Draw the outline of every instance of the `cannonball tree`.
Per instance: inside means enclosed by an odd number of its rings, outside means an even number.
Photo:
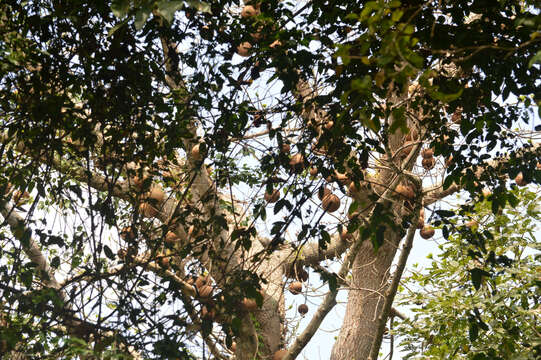
[[[330,359],[377,359],[389,315],[400,312],[392,304],[418,227],[427,238],[454,233],[445,199],[464,190],[466,198],[481,199],[489,188],[492,213],[519,201],[509,189],[541,182],[538,115],[541,45],[539,5],[532,1],[271,1],[127,1],[5,0],[0,5],[0,140],[0,211],[3,218],[0,241],[1,351],[17,358],[34,353],[43,358],[109,356],[142,358],[293,359],[301,353],[335,304],[338,291],[348,292],[345,313]],[[286,317],[286,310],[294,297],[317,298],[306,326],[295,332],[300,315]],[[478,236],[470,236],[472,260],[490,260]]]

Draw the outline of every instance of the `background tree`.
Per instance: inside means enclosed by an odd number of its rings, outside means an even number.
[[[440,246],[441,252],[426,270],[413,272],[404,282],[399,304],[412,305],[414,316],[396,329],[408,354],[404,358],[438,359],[450,355],[456,359],[538,359],[541,349],[541,334],[539,320],[540,287],[539,274],[541,266],[538,242],[534,234],[538,228],[540,211],[538,194],[521,190],[512,192],[522,203],[516,208],[508,206],[499,214],[493,214],[490,208],[490,200],[476,203],[473,213],[467,214],[468,223],[462,224],[453,219],[454,225],[461,228],[458,233],[449,237],[448,242]],[[487,232],[486,250],[493,261],[481,263],[473,260],[469,253],[478,251],[468,240],[468,232]]]
[[[209,351],[216,357],[294,359],[309,341],[335,303],[338,288],[348,289],[348,300],[344,322],[332,352],[331,359],[375,359],[416,229],[427,239],[435,234],[430,221],[440,218],[444,237],[454,231],[448,211],[439,209],[438,201],[464,188],[477,200],[489,186],[493,213],[518,200],[508,187],[541,181],[533,111],[539,103],[540,18],[537,3],[528,1],[368,1],[252,2],[241,6],[228,0],[197,2],[137,0],[93,1],[36,0],[25,2],[4,0],[0,6],[1,136],[2,231],[1,276],[3,314],[2,349],[17,357],[31,351],[45,357],[69,357],[79,340],[88,345],[85,355],[106,351],[154,358],[202,357]],[[319,291],[324,299],[301,334],[292,337],[292,324],[286,318],[286,293],[316,295],[308,286],[318,274],[329,287]],[[473,234],[474,258],[490,262],[481,234]],[[402,245],[396,268],[390,266]]]

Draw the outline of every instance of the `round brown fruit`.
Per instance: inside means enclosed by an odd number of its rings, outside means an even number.
[[[120,233],[120,237],[125,241],[133,241],[135,238],[135,234],[131,227],[129,226],[123,228]]]
[[[362,190],[366,190],[367,188],[366,183],[361,183],[357,185],[356,186],[355,182],[351,182],[348,187],[348,195],[353,196],[354,196],[358,195],[361,191]]]
[[[200,298],[205,299],[207,299],[211,297],[213,291],[212,287],[208,285],[205,285],[200,288],[198,288]]]
[[[168,231],[166,234],[165,238],[165,242],[170,245],[174,245],[179,239],[177,235],[173,232],[172,231]]]
[[[396,192],[402,196],[408,199],[414,199],[415,195],[415,194],[412,187],[409,185],[405,185],[399,184],[396,188]]]
[[[280,197],[280,194],[278,190],[276,189],[275,188],[272,192],[272,193],[265,192],[264,199],[269,203],[274,203],[278,201]]]
[[[414,143],[411,141],[406,141],[403,145],[400,151],[400,155],[401,157],[405,157],[408,156],[413,148]]]
[[[294,295],[297,295],[301,293],[302,291],[302,283],[298,281],[294,281],[296,282],[292,282],[289,287],[289,291]]]
[[[301,315],[305,315],[308,311],[308,306],[305,304],[300,304],[298,307],[298,311]]]
[[[302,154],[298,153],[291,157],[289,164],[294,171],[297,172],[301,172],[304,167],[304,158]]]
[[[306,282],[308,280],[309,276],[308,272],[306,270],[302,269],[298,272],[298,273],[296,277],[299,281]]]
[[[216,313],[215,309],[211,307],[210,309],[205,306],[203,306],[201,310],[201,317],[204,319],[210,320],[212,321],[215,317]]]
[[[159,185],[153,185],[147,195],[147,197],[154,200],[155,202],[159,203],[163,202],[165,198],[165,194],[161,186]]]
[[[254,299],[248,298],[243,298],[242,302],[241,302],[240,306],[243,311],[250,312],[256,311],[258,307],[256,302]]]
[[[162,254],[159,260],[160,265],[164,268],[168,268],[170,264],[170,258]]]
[[[326,123],[325,121],[324,127],[326,130],[330,130],[333,127],[334,123],[333,121],[327,121]]]
[[[252,17],[258,15],[258,12],[254,6],[250,5],[245,5],[247,6],[244,6],[241,12],[241,17],[243,18],[247,18]]]
[[[312,166],[309,171],[310,175],[312,176],[316,176],[318,174],[318,170],[317,167],[313,166]]]
[[[195,282],[196,287],[199,289],[206,285],[210,284],[210,277],[207,275],[199,275],[195,281]]]
[[[273,49],[282,45],[282,44],[280,40],[275,40],[274,42],[269,45],[269,48]]]
[[[417,225],[418,230],[419,229],[423,229],[424,226],[425,214],[424,210],[425,209],[421,208]]]
[[[334,179],[337,181],[341,184],[345,186],[349,185],[351,182],[351,181],[346,174],[342,173],[339,172],[335,170],[334,175]]]
[[[333,194],[328,194],[330,195],[325,196],[322,201],[322,207],[325,211],[330,213],[334,212],[338,210],[340,206],[340,200],[337,195]]]
[[[200,144],[196,144],[192,147],[191,152],[191,156],[194,161],[198,161],[201,160],[201,155]]]
[[[426,148],[428,149],[423,149],[422,154],[423,159],[429,159],[433,158],[434,152],[434,150],[430,148]]]
[[[343,240],[348,241],[352,241],[354,238],[353,234],[352,234],[348,232],[347,228],[344,227],[341,232],[340,235]]]
[[[422,163],[423,168],[426,170],[431,170],[435,165],[435,160],[432,156],[431,158],[423,158]]]
[[[237,53],[241,56],[246,57],[250,56],[250,54],[252,46],[249,42],[242,42],[237,48]]]
[[[158,214],[158,210],[150,204],[148,203],[144,202],[139,205],[139,211],[144,217],[151,218],[156,217]]]
[[[331,190],[326,187],[320,187],[318,190],[318,196],[319,200],[323,200],[326,196],[331,194]]]
[[[281,349],[277,351],[273,354],[272,360],[281,360],[285,358],[285,357],[288,353],[288,351],[284,349]]]
[[[448,167],[452,164],[453,160],[453,156],[452,155],[448,157],[445,161],[445,166]]]
[[[288,154],[290,151],[290,145],[287,143],[283,143],[280,149],[281,152],[285,154]]]
[[[429,239],[433,237],[435,233],[435,229],[432,227],[428,225],[426,225],[421,229],[420,234],[423,239]]]
[[[473,230],[475,230],[478,226],[478,225],[477,221],[473,220],[471,220],[465,223],[465,225],[469,228]]]
[[[461,123],[461,119],[462,109],[458,108],[457,108],[453,114],[452,113],[451,121],[456,124],[460,124]]]
[[[520,172],[514,179],[517,185],[519,186],[523,186],[527,185],[527,183],[524,179],[522,172]]]

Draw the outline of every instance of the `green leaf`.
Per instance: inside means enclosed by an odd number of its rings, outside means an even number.
[[[127,24],[128,20],[129,19],[124,19],[124,20],[116,24],[110,29],[109,29],[108,33],[108,37],[111,37],[114,33]]]
[[[473,342],[478,338],[479,330],[478,326],[476,322],[470,322],[469,331],[469,338],[471,342]]]
[[[353,214],[359,207],[359,203],[357,201],[353,201],[350,205],[348,210],[348,214]],[[357,183],[356,185],[358,185]]]
[[[130,0],[113,0],[111,4],[111,10],[115,16],[119,18],[124,18],[122,17],[126,16],[130,9]]]
[[[327,244],[330,243],[330,236],[328,232],[324,230],[321,230],[321,238],[319,242],[319,246],[323,249],[325,249],[327,248]]]
[[[437,215],[443,218],[450,217],[452,217],[456,214],[452,211],[446,210],[437,210],[435,211]]]
[[[462,95],[463,91],[461,88],[458,92],[454,93],[446,93],[439,91],[438,91],[437,87],[433,87],[435,88],[427,88],[428,92],[431,97],[444,103],[448,103],[453,101],[457,99]]]
[[[372,241],[375,251],[377,251],[382,244],[383,246],[384,240],[384,236],[386,228],[384,225],[379,225],[375,233],[375,236],[372,237]]]
[[[449,230],[447,226],[443,226],[442,229],[442,235],[444,238],[444,239],[448,240],[449,238]]]
[[[443,190],[445,190],[449,188],[453,183],[455,180],[455,176],[451,175],[450,175],[446,177],[443,183]]]
[[[407,121],[405,115],[406,108],[403,106],[393,109],[392,113],[393,117],[393,122],[391,125],[389,130],[391,134],[395,134],[396,130],[400,128],[402,133],[404,134],[408,133],[409,130],[407,126]]]
[[[108,259],[114,260],[115,259],[115,255],[112,250],[111,250],[109,246],[105,245],[104,246],[104,252]]]
[[[213,324],[212,320],[211,320],[207,318],[203,318],[202,320],[201,327],[203,335],[206,336],[212,331]]]
[[[527,66],[531,68],[534,64],[539,63],[541,63],[541,50],[540,50],[531,58]]]
[[[402,10],[398,9],[392,12],[391,19],[394,22],[396,22],[400,20],[404,13]]]
[[[473,356],[472,360],[487,360],[487,356],[486,355],[482,353],[477,353],[479,354],[475,354],[475,356]]]
[[[170,23],[173,21],[175,13],[179,10],[183,8],[185,2],[181,1],[173,1],[163,0],[156,3],[158,13],[168,22]]]
[[[207,13],[211,13],[211,9],[209,4],[207,2],[201,1],[192,0],[188,0],[187,2],[189,5],[191,7],[196,9],[200,12]]]
[[[20,240],[23,245],[25,246],[29,246],[31,237],[32,235],[32,230],[30,229],[26,229],[23,233],[23,234]]]
[[[33,271],[25,271],[21,273],[20,278],[21,276],[21,281],[27,288],[31,288],[32,286],[33,275]]]
[[[138,9],[135,15],[135,20],[134,24],[136,29],[138,30],[142,29],[144,25],[149,17],[150,13],[150,10],[142,8]]]
[[[55,269],[57,269],[60,265],[60,257],[56,256],[51,260],[50,266]]]
[[[490,276],[490,273],[478,268],[473,268],[475,269],[470,270],[472,281],[473,284],[476,290],[479,290],[481,286],[482,282],[483,276]]]
[[[241,319],[237,317],[233,317],[231,324],[231,329],[232,329],[234,334],[238,335],[240,332],[242,323]]]

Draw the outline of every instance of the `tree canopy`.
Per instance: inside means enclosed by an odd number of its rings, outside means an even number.
[[[540,296],[539,297],[541,259],[535,233],[539,230],[540,200],[538,194],[516,189],[513,194],[520,200],[520,206],[514,208],[508,205],[500,214],[493,214],[488,200],[476,204],[473,212],[468,215],[468,222],[460,225],[454,218],[453,222],[463,230],[449,237],[449,241],[439,246],[441,251],[427,269],[421,270],[414,269],[412,275],[405,280],[399,304],[412,307],[414,315],[410,320],[400,324],[397,333],[407,351],[403,358],[409,359],[421,354],[426,358],[438,359],[448,356],[458,359],[538,359],[541,349],[541,338],[538,325]],[[490,234],[485,245],[491,261],[473,260],[469,253],[478,251],[464,236],[470,231]]]
[[[417,228],[424,239],[433,237],[437,226],[446,240],[459,236],[471,246],[470,259],[484,264],[501,265],[487,247],[490,231],[464,232],[454,221],[455,214],[440,203],[462,189],[469,193],[458,214],[473,212],[477,201],[488,197],[493,215],[521,203],[513,188],[541,182],[540,146],[541,11],[536,1],[415,1],[259,1],[93,0],[4,0],[0,5],[0,195],[0,239],[1,349],[16,358],[32,353],[38,358],[110,356],[144,358],[223,358],[288,360],[297,357],[335,304],[338,290],[348,291],[346,314],[330,358],[376,360],[393,302]],[[295,334],[296,319],[286,319],[287,297],[301,294],[323,298],[306,328]],[[474,285],[485,271],[476,267],[470,271]]]

